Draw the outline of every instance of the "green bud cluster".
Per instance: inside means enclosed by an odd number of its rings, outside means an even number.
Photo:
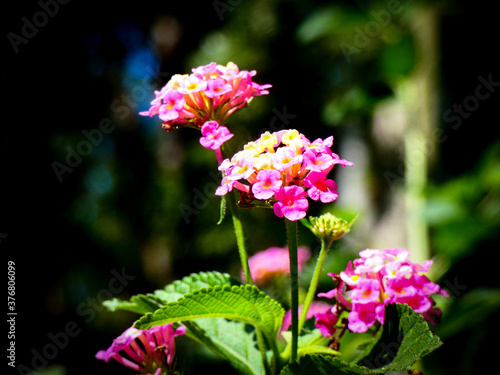
[[[318,217],[309,217],[309,223],[305,224],[312,232],[316,236],[321,239],[327,242],[331,242],[335,241],[339,239],[345,234],[349,232],[352,225],[357,217],[349,222],[343,219],[339,218],[335,216],[330,213],[326,213]]]

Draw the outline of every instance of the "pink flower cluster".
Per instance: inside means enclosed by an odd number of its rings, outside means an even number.
[[[269,204],[273,204],[274,212],[278,217],[285,217],[290,220],[294,221],[304,218],[309,205],[307,198],[325,203],[333,202],[338,196],[336,182],[326,177],[334,165],[353,166],[351,162],[342,159],[330,149],[333,143],[333,136],[324,140],[318,139],[312,142],[294,128],[273,133],[265,132],[258,140],[250,142],[244,146],[244,150],[237,153],[230,159],[225,159],[218,168],[224,173],[221,185],[215,193],[221,196],[235,188],[243,192],[246,204],[251,204],[254,200],[265,201]]]
[[[128,329],[113,341],[112,345],[106,350],[101,350],[96,354],[96,358],[107,362],[112,358],[121,364],[143,374],[152,374],[156,375],[165,374],[171,368],[175,353],[175,345],[174,338],[185,333],[185,327],[180,327],[174,330],[171,323],[161,326],[155,326],[148,330],[139,330],[132,327]]]
[[[442,311],[434,306],[434,301],[431,295],[440,294],[448,297],[448,293],[431,281],[422,273],[428,272],[433,260],[426,260],[421,264],[411,262],[409,259],[410,251],[402,249],[387,249],[383,250],[367,249],[360,252],[361,258],[349,262],[345,270],[339,274],[329,274],[338,283],[336,288],[326,293],[319,293],[319,297],[336,298],[337,303],[330,311],[316,315],[316,326],[320,329],[324,336],[331,336],[335,330],[335,325],[342,310],[349,310],[348,327],[352,332],[366,332],[377,320],[383,325],[385,316],[385,306],[392,303],[408,304],[415,312],[422,314],[425,320],[437,325]],[[344,296],[344,285],[346,291],[350,291],[350,300]]]
[[[271,247],[265,250],[261,251],[250,257],[248,261],[251,275],[255,283],[259,285],[266,284],[271,279],[279,275],[288,275],[290,272],[289,255],[288,248]],[[311,255],[309,248],[305,247],[298,247],[298,270],[300,272]]]
[[[172,76],[168,83],[159,91],[155,91],[155,98],[151,103],[150,110],[141,112],[140,115],[152,117],[157,114],[163,122],[163,128],[168,131],[187,125],[198,128],[208,120],[215,120],[223,124],[228,117],[240,108],[244,107],[253,97],[268,94],[267,90],[271,85],[260,85],[252,81],[252,77],[256,74],[256,71],[239,70],[238,66],[230,62],[225,66],[213,63],[192,69],[192,74],[176,75]]]

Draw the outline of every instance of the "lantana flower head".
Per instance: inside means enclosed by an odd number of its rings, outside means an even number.
[[[253,281],[257,284],[263,285],[269,282],[274,277],[281,275],[290,275],[289,252],[287,247],[271,247],[267,249],[259,252],[248,259],[249,266]],[[311,252],[309,248],[304,246],[299,246],[297,255],[298,261],[298,271],[300,272],[311,255]]]
[[[270,93],[266,90],[272,86],[270,84],[260,85],[252,81],[252,77],[256,75],[256,71],[239,70],[238,66],[230,61],[226,66],[212,63],[192,69],[192,74],[174,75],[163,88],[155,92],[155,96],[148,111],[141,111],[140,115],[151,117],[157,115],[163,122],[163,128],[168,131],[176,129],[186,125],[200,129],[205,122],[211,120],[217,121],[221,124],[225,122],[229,116],[239,109],[247,105],[252,98]]]
[[[394,303],[408,304],[416,312],[422,314],[425,320],[437,325],[442,311],[436,307],[432,295],[439,294],[449,297],[448,293],[431,281],[423,274],[427,272],[432,264],[431,260],[425,261],[421,264],[411,262],[409,258],[410,252],[404,249],[367,249],[360,252],[360,257],[348,263],[346,269],[338,274],[330,274],[337,283],[337,287],[326,293],[319,293],[319,297],[336,298],[335,313],[339,314],[343,309],[349,311],[348,322],[348,328],[354,332],[365,332],[377,321],[383,324],[385,317],[385,306]],[[316,317],[316,325],[321,327],[322,332],[335,332],[335,327],[328,326],[336,319],[325,319],[324,314]],[[349,297],[344,296],[349,291]]]
[[[142,374],[152,374],[156,375],[165,374],[171,369],[175,353],[175,345],[174,338],[185,333],[185,327],[181,326],[175,330],[172,323],[160,326],[155,326],[147,330],[140,330],[132,327],[128,329],[113,341],[112,345],[106,350],[101,350],[96,354],[96,358],[107,362],[111,359]]]
[[[333,143],[333,136],[325,140],[319,139],[312,142],[295,129],[278,131],[274,133],[266,132],[257,140],[247,143],[242,150],[220,164],[219,169],[225,174],[221,185],[215,193],[222,196],[236,187],[242,194],[241,205],[251,207],[257,205],[273,207],[275,215],[294,221],[304,218],[309,205],[308,199],[329,203],[338,198],[336,182],[326,177],[335,165],[352,166],[352,162],[342,159],[330,149]]]

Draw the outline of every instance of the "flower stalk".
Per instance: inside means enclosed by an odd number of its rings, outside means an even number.
[[[307,318],[308,311],[315,296],[325,259],[334,241],[338,240],[345,234],[349,232],[352,225],[357,218],[357,216],[349,222],[335,216],[329,213],[327,213],[318,217],[310,217],[308,222],[305,218],[301,222],[310,229],[312,233],[320,239],[321,243],[321,249],[312,278],[301,313],[298,325],[299,332],[301,331]]]
[[[298,260],[297,251],[298,253],[297,245],[298,241],[297,222],[285,219],[287,234],[289,254],[290,264],[291,301],[291,347],[290,362],[296,361],[298,348],[298,312],[299,306],[298,295]]]
[[[307,314],[312,303],[315,297],[316,292],[321,274],[323,269],[324,262],[331,246],[333,242],[332,240],[327,243],[323,238],[321,241],[321,248],[320,252],[314,271],[310,285],[305,299],[299,320],[298,325],[298,332],[301,332],[307,318]]]

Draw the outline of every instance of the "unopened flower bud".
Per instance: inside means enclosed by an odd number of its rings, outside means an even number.
[[[306,222],[305,224],[312,232],[315,236],[328,242],[331,242],[340,239],[344,234],[348,233],[357,216],[349,222],[335,216],[330,213],[326,213],[318,217],[309,217],[309,223]]]

